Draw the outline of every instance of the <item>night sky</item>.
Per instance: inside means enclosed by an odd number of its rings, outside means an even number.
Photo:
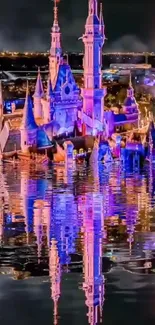
[[[0,50],[39,50],[37,51],[48,50],[50,45],[50,30],[53,19],[53,3],[49,0],[3,0],[0,9]],[[155,51],[155,21],[154,17],[155,13],[155,5],[154,1],[149,2],[148,0],[126,0],[122,1],[118,0],[103,0],[104,17],[106,28],[106,36],[108,39],[105,46],[105,50],[140,51],[146,50]],[[63,46],[65,50],[80,51],[83,49],[82,42],[78,40],[84,30],[84,25],[87,13],[87,4],[88,0],[61,0],[59,7],[59,18],[63,40]]]

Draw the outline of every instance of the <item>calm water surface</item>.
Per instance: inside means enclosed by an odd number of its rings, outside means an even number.
[[[80,164],[69,171],[65,166],[57,166],[53,168],[39,168],[33,169],[26,166],[13,166],[8,164],[0,168],[0,320],[3,325],[12,324],[20,325],[83,324],[102,324],[109,325],[114,323],[119,324],[135,322],[135,324],[154,324],[155,320],[155,202],[154,194],[155,186],[155,170],[147,166],[141,172],[123,171],[120,166],[103,166],[86,168]]]

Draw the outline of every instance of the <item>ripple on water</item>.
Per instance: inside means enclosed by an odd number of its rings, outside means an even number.
[[[105,292],[105,284],[109,277],[113,277],[113,285],[118,274],[123,269],[122,274],[127,274],[132,282],[130,273],[139,275],[135,282],[139,283],[145,274],[154,274],[155,266],[155,244],[154,195],[155,171],[147,169],[138,173],[126,172],[118,166],[106,168],[102,165],[86,168],[81,165],[67,170],[65,166],[58,166],[42,169],[17,168],[7,165],[2,168],[0,178],[0,270],[1,274],[11,275],[15,279],[26,279],[32,276],[49,276],[50,282],[52,299],[58,299],[61,294],[60,283],[65,274],[79,274],[79,281],[81,289],[85,294],[87,307],[89,308],[91,293],[94,289],[93,299],[96,306],[103,305]],[[136,301],[134,297],[128,297],[125,301]]]

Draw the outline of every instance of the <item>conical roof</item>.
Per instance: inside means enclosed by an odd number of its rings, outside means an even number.
[[[51,142],[48,137],[46,133],[43,129],[38,129],[37,134],[37,147],[41,148],[42,147],[50,146],[51,144]]]
[[[128,87],[129,91],[131,88],[134,92],[132,84],[132,79],[131,74],[130,72],[129,79],[129,83]]]
[[[40,69],[38,69],[38,74],[36,83],[35,92],[33,97],[43,98],[42,97],[44,96],[44,92],[42,82],[40,73]]]
[[[26,95],[25,102],[23,112],[23,117],[21,126],[22,128],[30,130],[38,128],[37,124],[36,123],[34,118],[32,102],[29,92],[28,81],[27,84]]]
[[[104,26],[104,22],[103,13],[103,7],[101,2],[100,4],[100,13],[99,18],[101,27],[102,26]]]
[[[137,104],[136,100],[134,96],[134,89],[132,85],[131,73],[130,72],[129,79],[129,85],[127,89],[127,96],[124,102],[124,106],[129,107],[133,106],[137,106]]]

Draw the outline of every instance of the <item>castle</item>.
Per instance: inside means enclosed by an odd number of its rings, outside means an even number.
[[[97,0],[89,0],[89,6],[88,17],[86,21],[85,32],[82,38],[85,46],[84,65],[84,87],[82,91],[78,88],[69,65],[63,57],[61,45],[61,35],[58,20],[58,14],[57,1],[55,0],[54,3],[54,20],[51,32],[51,45],[49,59],[49,74],[46,92],[43,88],[40,71],[38,73],[33,100],[34,105],[33,112],[31,108],[31,114],[27,114],[27,122],[22,122],[21,131],[21,142],[22,151],[24,148],[24,143],[32,145],[32,143],[36,145],[38,140],[34,141],[37,128],[37,122],[39,119],[39,126],[51,141],[53,136],[57,136],[65,133],[70,134],[74,131],[75,123],[78,125],[79,131],[83,134],[89,134],[94,135],[103,130],[104,120],[103,122],[104,102],[105,90],[102,86],[102,77],[101,73],[102,59],[102,47],[104,43],[104,26],[102,12],[102,6],[100,9],[100,14],[98,18],[98,5]],[[32,119],[34,127],[28,128],[26,125],[32,124]],[[24,139],[28,137],[28,142]],[[25,130],[23,126],[25,123]],[[26,110],[27,103],[25,107]]]
[[[46,90],[43,87],[40,70],[39,69],[32,103],[27,90],[22,122],[20,130],[21,132],[21,147],[22,151],[26,151],[28,147],[34,145],[38,147],[46,146],[50,146],[54,136],[69,135],[74,136],[76,126],[82,135],[96,135],[104,133],[108,138],[115,130],[115,128],[126,124],[137,125],[139,116],[138,107],[134,95],[134,91],[130,82],[126,100],[123,109],[123,113],[115,114],[112,110],[108,112],[104,112],[104,98],[106,94],[106,88],[102,86],[102,49],[105,40],[104,27],[104,23],[102,11],[102,4],[98,9],[98,0],[88,0],[88,15],[85,26],[85,33],[81,38],[84,44],[84,57],[83,61],[84,75],[84,85],[81,91],[76,83],[68,62],[64,59],[61,46],[61,34],[58,19],[58,15],[57,0],[54,0],[54,20],[51,32],[51,44],[49,58],[49,73]]]

